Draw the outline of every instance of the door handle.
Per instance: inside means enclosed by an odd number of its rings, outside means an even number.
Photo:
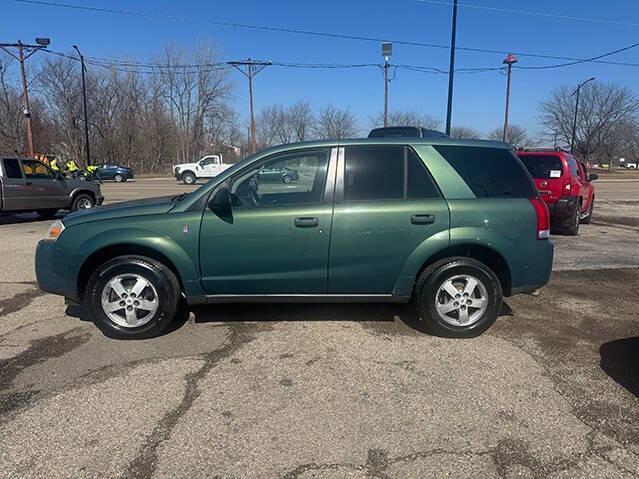
[[[295,218],[294,222],[295,226],[299,228],[312,227],[317,227],[319,224],[319,218],[315,217],[297,217],[299,218]]]
[[[432,224],[436,221],[434,215],[428,214],[416,214],[411,216],[411,223],[414,224]]]

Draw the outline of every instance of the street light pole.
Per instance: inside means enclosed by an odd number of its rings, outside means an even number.
[[[85,78],[85,73],[86,69],[84,61],[84,58],[77,45],[73,45],[73,47],[77,52],[79,56],[81,64],[82,93],[83,95],[84,122],[85,138],[86,167],[91,165],[89,134],[88,112],[87,105],[86,87]]]
[[[511,77],[512,65],[518,61],[516,57],[512,54],[508,54],[506,58],[503,63],[507,65],[507,87],[506,94],[505,117],[503,133],[503,142],[506,143],[508,142],[509,124],[509,118],[510,96]]]
[[[578,114],[580,95],[580,91],[583,86],[590,82],[595,80],[595,77],[593,77],[581,83],[580,83],[575,91],[572,95],[576,95],[575,113],[573,122],[572,135],[570,147],[570,152],[573,153],[574,146],[576,139],[576,133]]]
[[[384,113],[383,126],[386,127],[388,126],[389,100],[389,83],[390,85],[389,70],[390,65],[389,63],[389,59],[392,53],[392,43],[388,42],[382,43],[382,56],[385,58],[384,69],[385,97],[384,102]]]
[[[451,129],[452,115],[453,93],[454,80],[455,60],[456,37],[457,19],[458,0],[454,0],[453,6],[452,27],[451,40],[450,63],[449,74],[448,97],[446,125],[446,134],[450,136]]]
[[[23,108],[23,113],[26,119],[27,127],[27,145],[30,157],[35,157],[32,122],[27,86],[25,62],[28,58],[39,50],[47,47],[51,41],[47,38],[35,38],[36,45],[23,44],[20,40],[14,44],[0,44],[0,48],[14,58],[19,61],[21,69]],[[18,54],[13,53],[9,48],[17,48]],[[31,50],[25,55],[25,49]]]

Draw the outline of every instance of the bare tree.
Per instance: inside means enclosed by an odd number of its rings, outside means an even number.
[[[295,141],[305,141],[309,139],[314,125],[314,117],[311,106],[308,102],[300,101],[290,106],[287,112],[289,125],[294,134]]]
[[[20,94],[18,88],[12,81],[9,69],[12,67],[13,59],[8,55],[1,51],[0,56],[0,152],[11,154],[24,150],[23,118],[20,110],[21,100]]]
[[[512,124],[508,126],[508,142],[515,147],[519,147],[530,146],[529,143],[531,142],[525,129],[517,125]],[[503,128],[497,128],[488,133],[488,139],[501,141],[503,138]]]
[[[441,125],[441,121],[428,114],[423,114],[415,110],[392,110],[388,116],[388,126],[413,126],[422,127],[428,129],[438,129]],[[382,111],[370,118],[370,128],[376,128],[383,126],[384,115]]]
[[[451,128],[450,137],[456,139],[476,139],[481,137],[481,134],[476,130],[470,127],[458,126]]]
[[[615,84],[594,82],[585,86],[581,91],[577,125],[575,152],[585,160],[600,149],[613,130],[626,121],[632,120],[639,110],[639,100],[628,88]],[[552,138],[556,136],[566,144],[570,144],[575,110],[574,88],[565,86],[554,90],[550,97],[542,102],[540,108],[540,120],[545,138]]]
[[[356,136],[359,132],[356,119],[349,109],[341,109],[333,105],[330,105],[320,110],[315,127],[315,135],[320,139],[342,139]]]

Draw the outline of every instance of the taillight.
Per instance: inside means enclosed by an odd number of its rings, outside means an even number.
[[[548,208],[546,204],[542,199],[538,198],[530,198],[530,201],[534,208],[536,213],[537,221],[537,239],[542,240],[549,239],[550,235],[550,217]]]

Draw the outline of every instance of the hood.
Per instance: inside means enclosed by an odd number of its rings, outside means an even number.
[[[78,211],[65,216],[62,221],[68,227],[82,223],[95,221],[145,215],[162,214],[166,213],[172,209],[175,203],[172,199],[175,195],[142,199],[116,203],[104,206],[98,206],[90,209]]]
[[[77,178],[77,179],[67,177],[63,178],[64,186],[72,190],[76,190],[81,189],[90,190],[96,192],[100,191],[100,186],[92,181],[88,181],[84,179]]]
[[[175,168],[186,169],[184,168],[192,169],[199,165],[197,164],[199,163],[182,163],[184,164],[179,164],[173,165],[174,170]]]

